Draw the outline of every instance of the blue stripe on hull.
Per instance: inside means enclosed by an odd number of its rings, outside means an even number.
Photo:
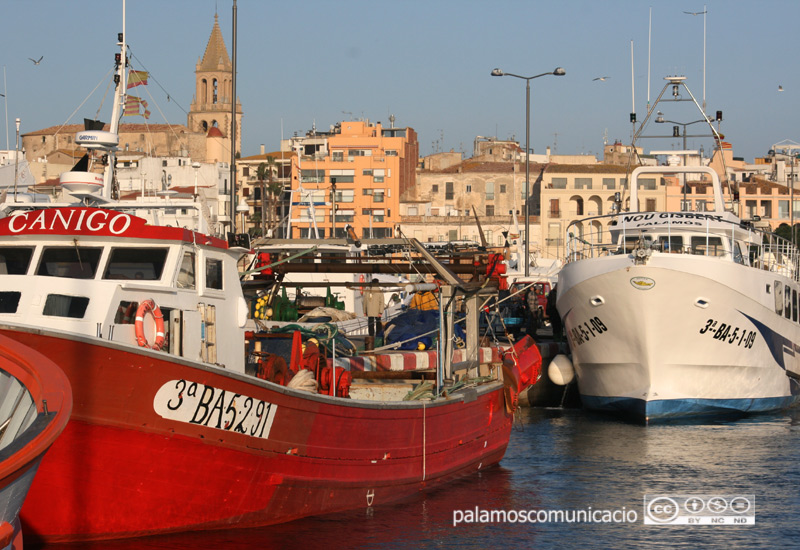
[[[585,408],[602,411],[620,413],[644,422],[705,416],[719,416],[733,414],[770,412],[787,408],[799,403],[800,396],[794,395],[779,397],[751,399],[682,399],[646,401],[640,399],[617,397],[605,397],[581,395],[582,404]]]

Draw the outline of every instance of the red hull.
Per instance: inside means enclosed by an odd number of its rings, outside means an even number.
[[[82,338],[71,339],[4,329],[2,333],[38,349],[60,364],[75,391],[72,420],[44,459],[21,513],[27,535],[52,542],[124,537],[199,529],[263,526],[317,514],[384,504],[497,463],[504,455],[514,417],[507,412],[502,383],[487,384],[468,397],[456,396],[442,403],[405,402],[386,405],[336,399],[293,390],[153,352]],[[153,403],[167,394],[169,408],[204,390],[211,396],[182,421],[160,415]],[[245,425],[247,398],[272,405],[274,417]],[[187,383],[197,383],[194,395]]]
[[[0,369],[12,377],[3,379],[4,391],[16,380],[28,393],[24,396],[16,394],[10,397],[18,402],[4,424],[5,437],[15,432],[15,438],[4,443],[0,463],[0,548],[22,549],[22,534],[19,528],[18,514],[43,456],[66,426],[72,409],[72,395],[67,377],[55,364],[29,347],[0,336]],[[31,424],[22,429],[14,415],[18,412],[36,415]],[[30,406],[30,413],[24,411]]]

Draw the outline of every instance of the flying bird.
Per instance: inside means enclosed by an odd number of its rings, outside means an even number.
[[[36,60],[32,58],[27,58],[30,60],[35,64],[33,65],[39,65],[43,58],[43,56],[39,56],[41,57],[37,60]]]
[[[783,88],[782,85],[779,85],[778,87],[778,91],[781,92],[785,90]]]
[[[601,77],[597,77],[592,80],[594,81],[604,81],[608,78],[611,78],[608,76],[603,76]]]
[[[694,12],[685,11],[682,13],[693,15],[707,14],[707,11],[698,12]]]

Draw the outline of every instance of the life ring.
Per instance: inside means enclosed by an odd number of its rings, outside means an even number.
[[[166,341],[164,320],[161,310],[152,299],[148,299],[140,303],[136,313],[135,322],[135,329],[136,339],[139,346],[149,348],[157,351],[161,349]],[[153,316],[156,327],[156,332],[155,339],[152,345],[148,344],[147,338],[144,334],[144,316],[149,313]]]
[[[363,284],[364,282],[365,284],[365,278],[364,274],[361,274],[359,277],[359,282]],[[360,294],[363,295],[364,293],[364,286],[360,286],[359,289]]]

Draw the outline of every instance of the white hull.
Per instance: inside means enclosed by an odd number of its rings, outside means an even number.
[[[587,408],[627,412],[644,420],[728,412],[752,412],[779,409],[795,404],[800,396],[797,374],[800,370],[800,345],[800,324],[775,312],[775,280],[798,290],[800,285],[781,275],[713,257],[654,252],[645,265],[636,265],[632,255],[614,255],[570,262],[560,270],[558,304],[573,353],[573,362],[582,399]]]

